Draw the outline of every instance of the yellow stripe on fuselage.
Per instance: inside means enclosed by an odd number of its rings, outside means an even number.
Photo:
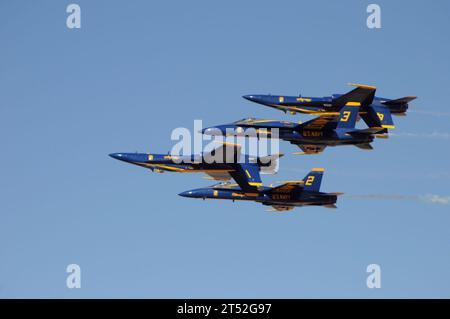
[[[183,172],[211,172],[218,173],[229,172],[232,170],[216,169],[202,169],[186,168],[182,168],[168,165],[158,164],[150,164],[150,166],[170,171]]]
[[[249,185],[254,186],[261,186],[264,184],[260,182],[249,182]]]
[[[238,193],[232,193],[232,196],[235,197],[245,197],[245,195]]]
[[[338,116],[341,114],[338,112],[332,112],[324,111],[310,110],[302,108],[294,107],[290,107],[288,108],[298,112],[299,112],[312,115],[327,116]]]
[[[158,164],[154,164],[150,166],[153,166],[164,170],[180,172],[184,172],[189,171],[189,170],[182,168],[169,166],[167,165]]]

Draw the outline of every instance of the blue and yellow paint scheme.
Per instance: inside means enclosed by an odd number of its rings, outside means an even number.
[[[262,120],[251,118],[241,120],[228,124],[205,128],[202,133],[208,135],[244,135],[273,138],[278,138],[299,146],[303,152],[298,154],[316,154],[320,153],[328,146],[353,145],[363,149],[372,149],[371,143],[375,136],[387,136],[388,131],[386,127],[374,125],[366,129],[355,129],[356,122],[361,104],[362,106],[361,97],[359,101],[347,101],[344,106],[337,110],[336,115],[332,115],[320,116],[304,123],[297,123],[286,121]],[[274,135],[275,129],[278,129],[278,135]]]
[[[275,154],[263,157],[257,157],[253,158],[247,155],[241,155],[241,148],[240,144],[225,143],[210,152],[205,152],[197,155],[179,156],[174,156],[167,154],[131,153],[115,153],[109,154],[112,158],[135,165],[147,168],[155,172],[172,172],[187,173],[204,172],[209,176],[208,179],[223,181],[228,181],[232,178],[239,184],[241,188],[249,191],[254,190],[262,184],[260,176],[261,172],[267,174],[274,174],[277,166],[276,162],[284,154]]]
[[[338,109],[350,101],[359,100],[359,96],[366,96],[365,100],[361,100],[361,106],[359,112],[359,116],[370,126],[380,126],[393,129],[394,125],[391,114],[400,115],[405,115],[411,101],[417,98],[414,96],[408,96],[397,99],[389,99],[375,96],[376,87],[362,84],[349,84],[357,87],[350,92],[343,94],[332,94],[331,96],[317,97],[288,96],[274,95],[263,95],[259,94],[249,95],[244,95],[243,98],[256,103],[275,108],[279,110],[293,114],[300,113],[315,115],[334,115]]]
[[[296,207],[305,206],[323,206],[329,208],[336,208],[337,197],[343,193],[328,193],[320,192],[320,187],[324,170],[323,168],[314,168],[307,174],[303,180],[282,181],[279,185],[260,186],[256,190],[252,191],[243,190],[238,184],[226,183],[222,183],[204,188],[194,189],[183,192],[178,195],[190,198],[212,199],[237,200],[255,201],[267,206],[272,206],[272,211],[290,211]]]

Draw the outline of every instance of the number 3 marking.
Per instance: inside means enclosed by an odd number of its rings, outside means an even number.
[[[351,113],[350,111],[344,111],[340,121],[345,122],[347,122]]]

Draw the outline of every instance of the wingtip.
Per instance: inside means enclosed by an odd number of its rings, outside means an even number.
[[[371,89],[375,90],[376,88],[376,86],[367,85],[363,84],[355,83],[348,83],[349,86],[353,86],[362,88]]]

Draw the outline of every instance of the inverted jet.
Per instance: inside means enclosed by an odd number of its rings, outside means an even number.
[[[267,95],[255,94],[242,96],[247,100],[293,114],[302,113],[316,115],[331,115],[348,102],[355,99],[360,95],[370,93],[371,97],[371,101],[360,108],[359,114],[368,125],[390,125],[392,129],[394,124],[390,114],[401,115],[405,115],[411,101],[417,98],[414,96],[408,96],[397,99],[391,99],[375,96],[376,87],[360,84],[349,84],[357,87],[350,92],[343,94],[332,94],[331,96],[317,97],[289,96],[273,95],[269,94]],[[379,118],[379,115],[387,118]]]

